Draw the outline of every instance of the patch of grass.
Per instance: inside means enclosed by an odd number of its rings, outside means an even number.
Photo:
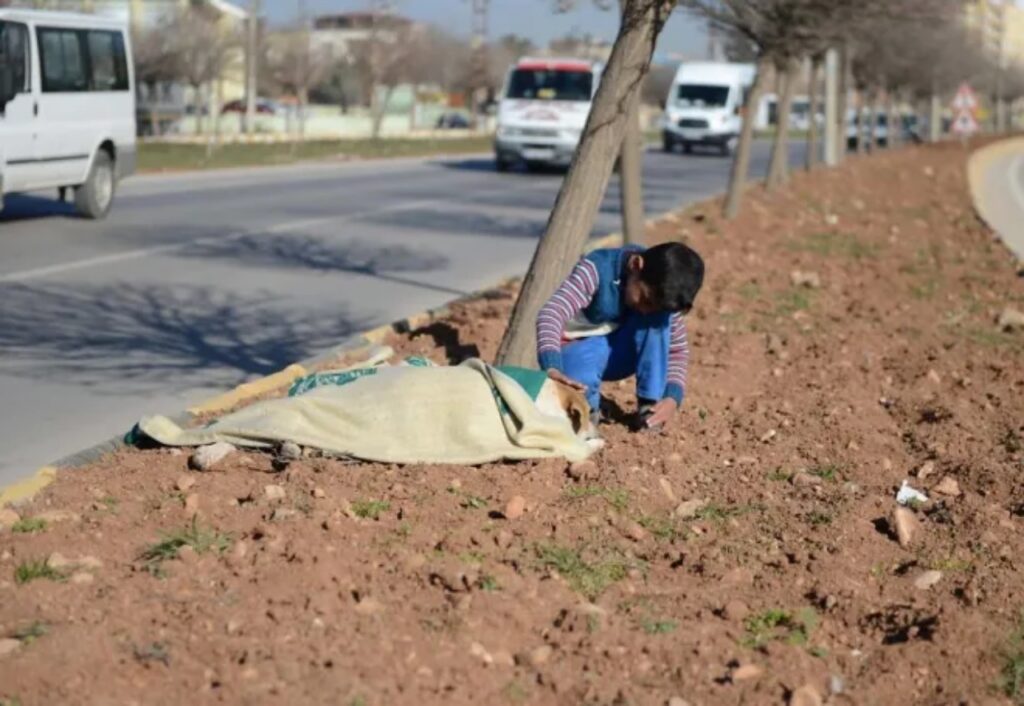
[[[479,587],[483,590],[489,592],[493,592],[501,590],[501,587],[497,580],[494,576],[487,574],[482,574],[478,581]]]
[[[358,500],[351,503],[352,510],[356,516],[365,519],[377,520],[382,513],[390,510],[390,502],[379,500]]]
[[[787,482],[792,478],[793,474],[791,471],[786,471],[780,467],[768,474],[767,479],[771,481],[780,482]]]
[[[833,518],[829,513],[821,511],[811,511],[806,518],[809,524],[813,526],[824,526],[832,523]]]
[[[488,501],[481,497],[473,495],[466,495],[461,502],[461,506],[468,509],[485,509],[488,505]]]
[[[930,569],[946,572],[959,572],[966,571],[971,568],[972,564],[970,560],[956,558],[951,556],[936,560],[926,563]]]
[[[804,252],[809,252],[824,257],[840,256],[858,260],[877,256],[877,248],[873,245],[861,241],[856,236],[838,231],[825,231],[811,234],[797,242],[791,243],[791,249]]]
[[[1024,350],[1024,338],[1002,331],[990,326],[986,327],[973,326],[963,329],[963,335],[971,342],[987,348],[1008,348],[1020,350]]]
[[[536,546],[537,556],[542,566],[556,570],[569,584],[574,590],[592,601],[602,594],[609,586],[625,578],[628,568],[626,562],[620,558],[610,556],[594,562],[589,562],[584,559],[580,550],[553,544],[545,544]]]
[[[701,421],[705,421],[709,415],[708,411],[704,408],[702,408],[698,410],[698,415]]]
[[[828,465],[818,466],[813,468],[808,471],[809,474],[818,477],[827,482],[834,482],[838,480],[839,467],[834,464],[826,464]]]
[[[710,503],[698,511],[695,516],[697,520],[704,520],[714,522],[724,522],[729,519],[734,517],[738,517],[760,509],[756,506],[750,505],[724,506],[713,503]]]
[[[33,533],[40,532],[46,529],[47,523],[45,520],[37,518],[24,518],[15,523],[11,528],[12,532],[17,533]]]
[[[367,706],[367,702],[365,697],[361,695],[356,695],[358,696],[353,697],[349,703],[349,706]]]
[[[1021,614],[1014,629],[999,652],[1002,663],[998,685],[1001,692],[1019,706],[1024,706],[1024,613]]]
[[[746,282],[737,289],[738,294],[746,301],[756,301],[762,297],[762,291],[759,285],[753,282]]]
[[[231,544],[231,536],[212,529],[199,526],[197,516],[193,516],[192,521],[186,528],[163,535],[161,540],[148,546],[139,554],[139,559],[145,563],[148,570],[155,575],[161,574],[161,565],[164,561],[176,558],[180,549],[185,546],[189,546],[198,554],[214,551],[222,554]]]
[[[264,144],[228,144],[219,146],[208,159],[205,145],[140,142],[138,146],[138,166],[140,172],[190,170],[216,168],[277,165],[312,160],[326,160],[342,158],[373,158],[404,157],[489,151],[492,147],[490,136],[477,135],[457,138],[418,139],[406,138],[327,140],[310,140],[293,145],[286,143]]]
[[[115,497],[109,495],[102,497],[100,501],[107,509],[111,511],[115,511],[118,506],[120,501]]]
[[[16,567],[14,575],[15,582],[20,585],[26,584],[34,580],[41,579],[46,579],[60,582],[66,580],[67,576],[62,572],[50,566],[47,559],[40,560],[28,560],[21,563]]]
[[[772,641],[782,641],[792,645],[805,645],[819,622],[819,617],[812,607],[804,607],[795,612],[779,609],[771,609],[747,618],[743,623],[748,634],[740,641],[742,646],[750,648],[760,648]]]
[[[922,300],[929,300],[933,298],[939,287],[938,281],[933,278],[929,278],[922,282],[911,285],[910,290],[911,294],[915,299]]]
[[[476,565],[482,564],[485,558],[482,553],[475,551],[466,551],[458,554],[458,559],[464,563]]]
[[[661,620],[645,619],[641,621],[641,626],[645,633],[650,635],[661,634],[666,634],[674,631],[678,626],[677,622],[670,620]]]
[[[807,289],[792,288],[777,294],[775,298],[776,304],[774,312],[776,316],[787,317],[791,316],[798,311],[804,311],[810,308],[811,304],[811,295]]]
[[[671,541],[685,536],[685,531],[680,531],[674,518],[670,517],[643,515],[637,521],[642,527],[650,532],[656,539],[666,541]]]
[[[22,702],[16,697],[9,697],[5,698],[0,698],[0,706],[22,706]]]
[[[565,492],[566,496],[572,500],[590,497],[602,497],[614,508],[620,512],[624,511],[628,506],[630,497],[628,491],[624,489],[613,489],[600,486],[571,486]]]
[[[153,642],[147,645],[141,646],[137,645],[133,646],[133,656],[139,663],[160,662],[166,666],[170,666],[170,655],[166,645],[159,642]]]
[[[11,634],[12,638],[20,641],[24,644],[30,644],[37,639],[46,635],[49,631],[49,627],[46,623],[39,621],[34,621],[26,626],[17,630]]]
[[[529,698],[529,693],[527,689],[518,682],[514,680],[504,686],[501,691],[503,697],[508,701],[514,704],[526,704]]]

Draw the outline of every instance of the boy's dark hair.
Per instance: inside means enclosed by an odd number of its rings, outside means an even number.
[[[662,311],[688,313],[692,308],[696,297],[702,285],[704,276],[704,262],[697,252],[682,243],[674,242],[654,246],[643,252],[643,268],[639,274],[641,279],[650,289],[654,304]]]

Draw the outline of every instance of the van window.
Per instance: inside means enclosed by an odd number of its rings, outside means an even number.
[[[88,90],[88,83],[85,68],[85,56],[80,40],[80,33],[74,30],[40,28],[37,33],[40,50],[40,59],[42,66],[42,92],[71,92]]]
[[[12,66],[13,88],[16,93],[30,92],[29,53],[28,31],[26,25],[8,22],[0,22],[0,67]]]
[[[730,88],[727,86],[689,84],[680,84],[677,89],[676,103],[684,107],[717,108],[726,107]]]
[[[121,33],[109,31],[88,31],[88,49],[91,72],[90,88],[94,91],[122,91],[128,89],[127,65],[123,37]]]
[[[592,96],[593,73],[589,71],[569,70],[515,69],[510,78],[507,97],[514,99],[589,102]]]

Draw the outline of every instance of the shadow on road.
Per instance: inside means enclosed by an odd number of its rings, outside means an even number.
[[[15,194],[4,197],[4,207],[0,214],[0,223],[34,219],[57,217],[78,217],[73,204],[69,202],[62,203],[54,197],[50,198],[31,194]]]
[[[481,212],[472,212],[438,208],[438,209],[420,208],[422,209],[408,209],[364,217],[360,221],[403,230],[425,230],[463,236],[476,236],[480,235],[522,238],[538,238],[543,234],[547,217],[545,212],[542,218],[503,217]],[[480,200],[474,199],[473,206],[479,205]]]
[[[428,248],[414,248],[401,245],[376,245],[356,239],[335,244],[308,235],[292,234],[264,234],[227,238],[213,242],[195,243],[178,252],[177,256],[206,260],[217,258],[236,264],[263,267],[311,270],[321,272],[346,272],[368,276],[387,281],[458,296],[465,295],[464,291],[403,276],[395,273],[423,273],[446,269],[450,262],[447,256]]]
[[[119,283],[93,286],[28,286],[19,284],[0,286],[0,351],[0,372],[80,385],[102,385],[109,393],[141,383],[170,382],[175,389],[193,385],[235,385],[255,375],[265,375],[335,344],[374,323],[368,318],[352,317],[343,306],[328,315],[284,309],[278,305],[279,297],[269,293],[246,298],[196,286],[145,286]]]
[[[496,173],[495,158],[481,158],[477,157],[458,160],[438,160],[432,164],[451,170],[487,172]],[[539,165],[529,170],[523,165],[519,165],[506,173],[512,176],[531,176],[564,177],[567,171],[567,167],[549,166],[551,167]]]

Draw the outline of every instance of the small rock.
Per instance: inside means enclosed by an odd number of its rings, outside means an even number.
[[[291,441],[284,441],[280,446],[277,455],[278,458],[288,461],[293,461],[302,458],[302,448],[297,444]]]
[[[176,555],[177,559],[186,564],[195,564],[198,560],[198,555],[194,548],[190,545],[186,545],[179,548]]]
[[[845,684],[843,679],[840,675],[832,674],[829,680],[829,689],[832,695],[842,694],[845,688]]]
[[[181,492],[186,492],[194,486],[196,482],[194,477],[187,475],[182,475],[176,480],[175,485],[176,489]]]
[[[810,271],[805,272],[799,271],[792,271],[790,278],[793,286],[816,289],[821,287],[821,281],[819,276],[816,272]]]
[[[186,514],[191,515],[196,515],[199,511],[199,494],[192,493],[185,498],[184,507]]]
[[[264,489],[265,495],[268,500],[274,501],[283,500],[287,497],[287,492],[283,486],[270,484],[265,486]]]
[[[284,521],[293,519],[298,515],[298,511],[292,508],[277,507],[273,511],[270,519],[273,521]]]
[[[957,480],[950,476],[945,476],[938,484],[932,488],[933,492],[950,497],[958,497],[962,494]]]
[[[927,461],[917,470],[916,477],[921,480],[926,478],[934,472],[936,467],[934,461]]]
[[[837,214],[826,214],[824,219],[826,224],[830,226],[834,226],[838,224],[839,218]]]
[[[756,679],[763,675],[764,669],[758,665],[752,664],[745,664],[736,668],[731,675],[731,679],[735,682]]]
[[[708,499],[692,499],[680,503],[675,509],[673,514],[681,519],[687,520],[695,518],[701,509],[708,505]]]
[[[748,606],[745,602],[738,600],[732,600],[725,605],[722,612],[723,616],[727,619],[735,621],[742,621],[749,615],[750,611]]]
[[[66,569],[76,564],[59,552],[52,552],[49,556],[46,562],[47,566],[54,569]]]
[[[511,498],[505,506],[504,515],[507,519],[514,520],[524,515],[526,502],[522,496],[516,495]]]
[[[914,535],[920,527],[920,523],[915,514],[910,508],[900,506],[896,508],[894,512],[893,522],[898,540],[900,546],[906,548],[910,546]]]
[[[941,384],[941,377],[935,369],[930,369],[927,374],[927,379],[935,384]]]
[[[81,519],[79,514],[68,510],[49,510],[36,515],[35,518],[43,521],[48,524],[52,524],[62,522],[77,522]]]
[[[790,478],[790,482],[794,485],[800,487],[806,487],[819,486],[823,484],[823,480],[821,477],[807,473],[803,471],[799,471]]]
[[[79,567],[88,570],[100,570],[103,566],[103,561],[96,557],[91,555],[87,555],[80,558],[74,563]]]
[[[213,470],[216,465],[230,454],[236,451],[236,447],[230,443],[224,442],[218,442],[197,448],[190,458],[189,462],[190,466],[196,470],[205,472]]]
[[[0,658],[13,653],[21,647],[21,641],[11,638],[0,639]]]
[[[773,332],[766,333],[765,341],[766,351],[772,355],[777,355],[782,351],[784,344],[782,337],[778,334]]]
[[[493,664],[493,658],[481,644],[474,641],[470,646],[470,654],[484,662],[486,664]]]
[[[69,580],[72,584],[81,585],[87,585],[94,582],[94,577],[91,573],[84,571],[73,573]]]
[[[1009,332],[1010,331],[1024,329],[1024,312],[1008,307],[1000,313],[997,321],[997,325],[1000,330]]]
[[[535,668],[539,668],[548,662],[553,653],[553,647],[545,644],[535,648],[529,652],[528,663]]]
[[[916,588],[920,590],[928,590],[942,579],[942,572],[935,570],[928,570],[920,574],[915,578],[913,583]]]
[[[511,544],[513,540],[513,534],[505,530],[499,530],[494,537],[494,541],[497,546],[502,549],[508,548]]]
[[[317,499],[322,499],[326,498],[326,492],[321,488],[317,487],[312,490],[312,496]]]
[[[759,438],[762,443],[767,443],[773,439],[777,435],[777,431],[774,429],[770,429]]]
[[[675,503],[677,500],[673,489],[668,479],[663,476],[659,478],[659,486],[663,494],[669,502]]]
[[[585,460],[570,464],[566,471],[570,478],[577,482],[595,478],[599,475],[599,470],[595,462],[590,460]]]
[[[625,537],[633,541],[640,542],[644,541],[647,537],[647,532],[640,524],[632,520],[626,520],[620,524],[620,530]]]
[[[492,652],[493,664],[504,667],[511,667],[515,664],[513,656],[510,652],[503,650]]]
[[[832,610],[838,604],[838,600],[835,595],[829,594],[824,598],[823,606],[826,611]]]
[[[789,702],[790,706],[822,706],[822,700],[820,695],[815,687],[809,684],[805,684],[797,689],[791,694]]]
[[[9,528],[21,520],[18,513],[8,508],[0,508],[0,529]]]

